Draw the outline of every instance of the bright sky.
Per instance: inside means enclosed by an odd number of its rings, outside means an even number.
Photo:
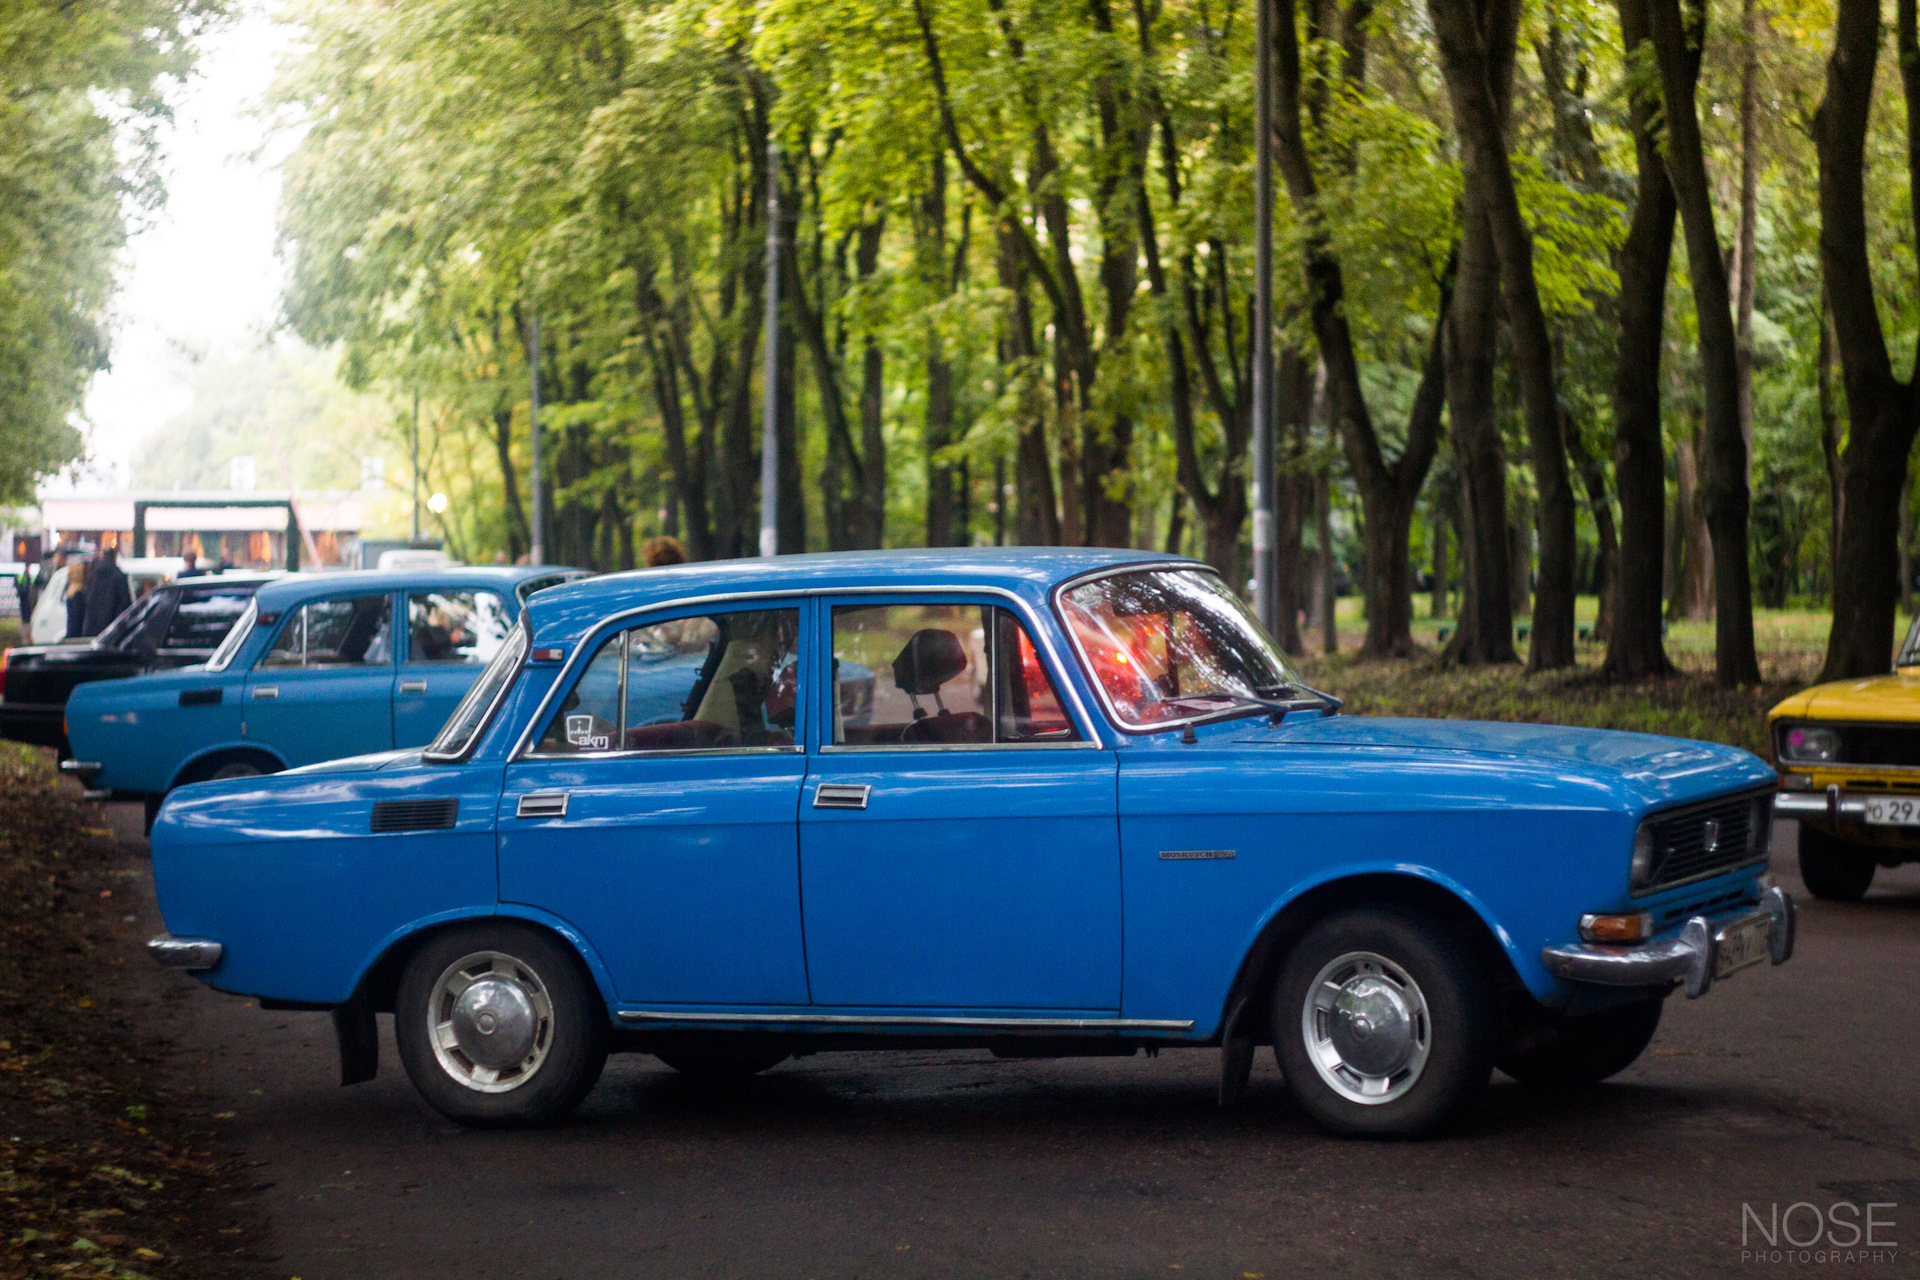
[[[111,370],[96,377],[85,402],[92,456],[99,469],[83,486],[124,483],[138,441],[192,402],[185,380],[193,354],[258,343],[277,315],[284,272],[274,252],[279,180],[277,164],[292,142],[281,138],[257,161],[248,158],[266,142],[266,124],[259,109],[290,31],[271,20],[268,0],[250,0],[239,7],[239,18],[205,43],[196,75],[174,95],[175,123],[163,138],[169,202],[155,224],[129,244],[116,311]]]

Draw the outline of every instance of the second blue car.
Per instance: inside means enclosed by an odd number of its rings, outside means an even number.
[[[508,636],[529,593],[583,575],[574,569],[502,567],[293,576],[264,586],[206,664],[131,680],[82,686],[67,704],[67,730],[74,757],[63,765],[98,793],[146,800],[149,826],[165,793],[188,782],[263,774],[312,763],[427,743]]]

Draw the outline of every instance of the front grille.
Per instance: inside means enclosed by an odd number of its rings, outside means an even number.
[[[1894,725],[1856,725],[1839,728],[1840,746],[1838,763],[1900,767],[1920,767],[1920,728]]]
[[[1646,825],[1654,844],[1651,876],[1643,892],[1660,890],[1704,878],[1766,858],[1772,796],[1771,790],[1745,793],[1670,810],[1648,818]]]
[[[385,800],[374,803],[369,829],[374,833],[385,833],[418,830],[451,830],[457,823],[458,798],[436,798],[413,800]]]

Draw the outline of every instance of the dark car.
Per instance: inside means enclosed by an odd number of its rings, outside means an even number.
[[[69,695],[80,684],[205,663],[270,574],[224,574],[164,584],[143,595],[92,641],[14,648],[0,654],[0,737],[67,750],[64,713]]]

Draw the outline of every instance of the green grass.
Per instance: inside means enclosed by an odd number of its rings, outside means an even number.
[[[1530,676],[1518,665],[1468,670],[1439,668],[1430,657],[1406,661],[1362,662],[1353,657],[1365,636],[1360,600],[1343,597],[1336,612],[1342,652],[1336,655],[1313,654],[1302,662],[1306,674],[1321,687],[1346,699],[1349,711],[1360,714],[1499,720],[1630,730],[1723,742],[1766,754],[1765,715],[1770,706],[1815,680],[1823,655],[1831,614],[1804,610],[1759,610],[1754,617],[1763,684],[1736,690],[1718,690],[1713,683],[1713,623],[1678,622],[1669,627],[1665,648],[1680,672],[1668,679],[1614,685],[1599,676],[1603,645],[1580,643],[1576,669]],[[1428,616],[1429,596],[1416,594],[1415,642],[1437,653],[1439,631],[1452,621]],[[1594,597],[1581,597],[1575,610],[1578,621],[1590,623],[1598,608]],[[1525,643],[1516,646],[1524,659]]]

